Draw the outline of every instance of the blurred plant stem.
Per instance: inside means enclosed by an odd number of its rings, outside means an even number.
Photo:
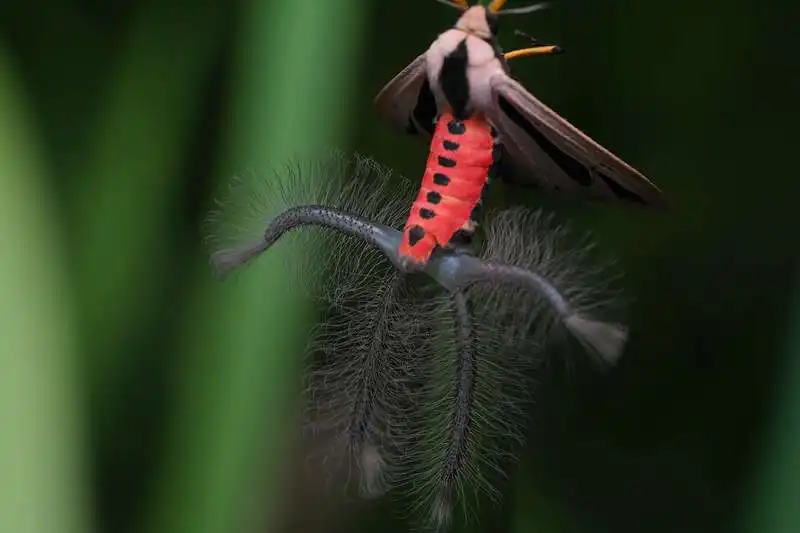
[[[4,251],[0,279],[0,423],[2,430],[0,446],[0,531],[11,533],[84,533],[89,531],[84,480],[86,474],[82,446],[82,422],[76,379],[76,342],[71,313],[71,294],[66,284],[60,234],[43,169],[44,165],[19,84],[5,55],[5,50],[0,48],[0,179],[3,191],[0,195],[0,245]]]
[[[168,266],[161,258],[169,256],[169,240],[162,237],[178,217],[174,212],[187,145],[200,114],[201,93],[197,87],[204,87],[221,42],[223,6],[217,0],[200,0],[183,9],[161,2],[146,2],[135,14],[103,100],[100,104],[99,120],[82,159],[86,162],[71,178],[71,202],[82,328],[89,350],[88,372],[94,406],[113,409],[115,391],[129,364],[124,347],[133,338],[151,308],[165,304],[157,299],[166,289]],[[103,420],[114,415],[104,411]]]
[[[274,513],[281,502],[287,444],[296,428],[291,414],[297,402],[298,373],[302,360],[307,307],[287,286],[292,250],[283,243],[260,258],[239,277],[221,285],[212,280],[209,266],[203,264],[197,275],[197,292],[186,323],[183,356],[186,360],[177,407],[168,426],[174,430],[169,439],[168,458],[147,530],[157,533],[229,533],[253,528],[274,529],[279,517]],[[266,179],[279,179],[271,171],[280,169],[289,158],[318,150],[330,143],[346,141],[348,102],[360,39],[363,11],[358,0],[331,2],[270,2],[251,0],[243,10],[226,163],[223,168],[251,168]],[[248,516],[256,508],[261,526],[253,526]],[[219,178],[226,182],[232,177],[223,169]]]
[[[788,330],[783,372],[778,371],[778,392],[773,403],[776,409],[766,436],[761,456],[761,467],[756,476],[754,505],[745,530],[750,533],[795,533],[800,530],[800,506],[797,501],[800,490],[800,276],[796,276],[794,304]]]

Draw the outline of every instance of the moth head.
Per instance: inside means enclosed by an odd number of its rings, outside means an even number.
[[[498,32],[498,15],[524,14],[547,8],[548,4],[544,2],[501,11],[507,0],[492,0],[485,6],[478,4],[470,7],[467,0],[436,0],[442,3],[454,7],[464,12],[456,24],[456,28],[484,39],[489,39],[496,36]]]
[[[476,5],[468,8],[461,16],[457,22],[455,28],[476,36],[482,39],[490,39],[496,35],[496,15],[488,11],[486,7],[480,5]]]

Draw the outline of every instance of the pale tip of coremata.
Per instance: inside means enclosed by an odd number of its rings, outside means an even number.
[[[373,499],[382,495],[386,490],[386,485],[384,477],[385,471],[385,463],[380,451],[375,445],[366,445],[360,453],[359,461],[359,465],[361,477],[360,492],[362,497],[366,499]]]
[[[578,314],[574,314],[565,320],[566,327],[581,340],[599,353],[605,361],[613,364],[618,360],[627,341],[628,336],[627,329],[617,324],[607,323],[586,318]]]

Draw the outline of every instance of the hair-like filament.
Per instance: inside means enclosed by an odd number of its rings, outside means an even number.
[[[440,532],[462,515],[471,519],[485,500],[498,500],[505,487],[504,473],[514,465],[514,455],[524,438],[536,367],[568,332],[602,362],[613,363],[621,354],[627,338],[627,328],[612,321],[613,301],[605,269],[597,267],[590,242],[573,235],[550,217],[520,207],[484,213],[484,239],[470,251],[437,250],[422,274],[409,274],[397,268],[402,228],[418,186],[369,159],[335,152],[328,156],[287,163],[268,176],[242,176],[228,192],[209,222],[214,267],[222,277],[240,269],[283,240],[297,239],[286,273],[297,291],[323,307],[308,339],[304,429],[329,443],[310,459],[319,477],[341,475],[345,483],[353,478],[362,497],[374,498],[393,488],[402,488],[415,515]]]

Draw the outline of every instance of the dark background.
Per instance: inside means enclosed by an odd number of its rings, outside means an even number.
[[[202,244],[203,222],[219,187],[238,171],[269,174],[270,162],[329,145],[362,152],[416,180],[427,156],[424,143],[394,134],[374,113],[372,98],[383,85],[456,19],[457,12],[431,0],[311,2],[197,0],[193,2],[54,0],[0,5],[0,141],[4,252],[3,401],[1,474],[0,530],[17,533],[282,531],[404,531],[386,504],[344,506],[291,463],[290,415],[302,335],[309,318],[303,302],[282,299],[285,267],[270,258],[232,285],[218,284],[210,277]],[[632,297],[631,342],[619,366],[608,372],[554,365],[544,370],[529,441],[503,509],[503,524],[482,523],[485,531],[662,532],[800,531],[800,516],[792,497],[800,488],[800,407],[797,345],[790,347],[792,297],[797,278],[797,208],[796,83],[795,18],[767,1],[570,1],[535,15],[502,18],[501,42],[506,50],[525,46],[515,27],[565,48],[565,55],[513,61],[514,74],[543,101],[645,173],[666,192],[673,209],[666,214],[540,198],[529,191],[493,190],[494,204],[542,204],[592,232],[625,270],[625,292]]]

